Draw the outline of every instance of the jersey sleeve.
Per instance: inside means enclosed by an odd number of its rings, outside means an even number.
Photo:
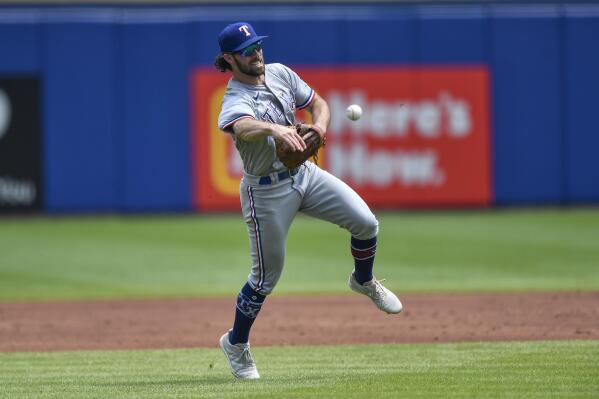
[[[315,92],[309,85],[300,78],[298,74],[291,69],[284,65],[278,63],[278,67],[279,66],[291,85],[295,97],[296,105],[297,110],[308,107],[312,102],[315,96]]]
[[[254,110],[250,103],[243,96],[225,95],[222,104],[221,110],[218,121],[218,128],[228,133],[231,133],[233,125],[238,121],[245,118],[250,118],[255,119]]]

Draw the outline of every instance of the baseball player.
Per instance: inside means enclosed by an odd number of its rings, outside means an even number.
[[[223,100],[218,122],[219,128],[231,136],[243,161],[244,173],[240,186],[240,196],[243,216],[248,228],[252,266],[247,282],[238,295],[233,327],[221,337],[220,344],[234,376],[241,379],[257,379],[259,374],[250,352],[249,337],[250,329],[268,295],[273,291],[283,271],[287,233],[295,216],[299,212],[337,224],[351,234],[351,251],[354,258],[354,269],[349,278],[349,287],[354,291],[368,296],[381,311],[398,314],[402,309],[400,299],[373,277],[372,272],[377,240],[378,221],[362,198],[342,181],[308,161],[295,168],[286,168],[277,155],[275,142],[283,143],[290,152],[306,151],[306,143],[294,126],[296,110],[307,109],[312,117],[311,129],[323,139],[330,121],[330,113],[327,103],[291,69],[281,64],[264,64],[262,41],[268,36],[259,36],[247,21],[227,25],[218,36],[221,53],[216,57],[215,66],[221,72],[232,72]]]

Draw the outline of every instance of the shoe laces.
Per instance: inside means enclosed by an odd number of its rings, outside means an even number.
[[[378,298],[382,299],[386,298],[387,294],[385,289],[381,283],[385,281],[386,281],[386,279],[382,279],[380,280],[374,279],[373,285]]]
[[[249,345],[246,347],[244,347],[240,356],[244,363],[249,364],[254,364],[254,361],[251,355]]]

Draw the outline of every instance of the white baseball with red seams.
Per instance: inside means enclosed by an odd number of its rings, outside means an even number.
[[[362,115],[362,109],[359,105],[355,104],[351,104],[353,105],[348,106],[346,110],[346,115],[350,120],[355,121],[359,120]]]

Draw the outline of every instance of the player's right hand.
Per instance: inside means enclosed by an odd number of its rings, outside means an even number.
[[[294,126],[290,126],[274,125],[272,136],[281,140],[287,144],[293,151],[297,151],[301,152],[306,149],[306,145],[302,137],[298,134],[296,129]]]

